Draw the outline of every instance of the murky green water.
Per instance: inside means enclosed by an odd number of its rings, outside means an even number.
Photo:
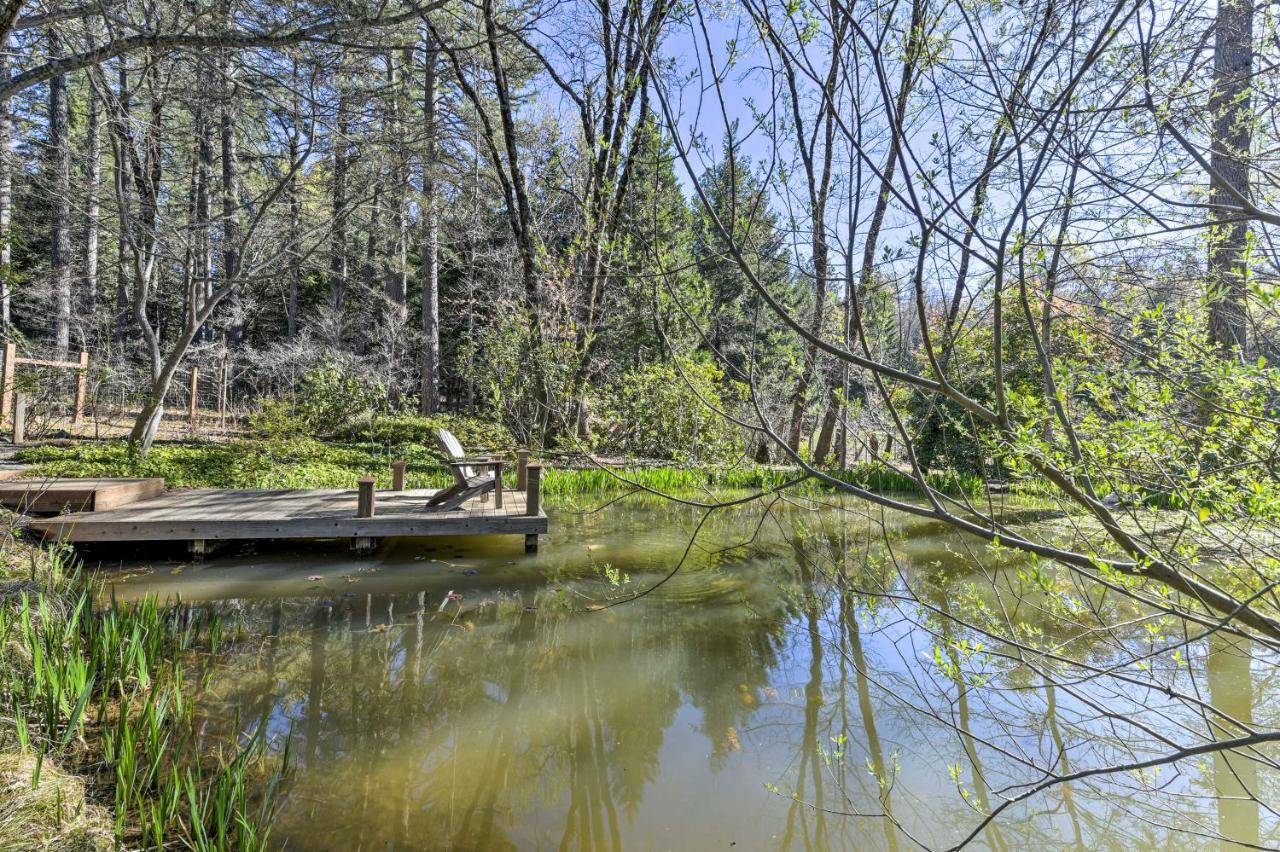
[[[1153,754],[1155,731],[1191,741],[1198,720],[1181,704],[1115,676],[1048,687],[1043,678],[940,616],[970,600],[1008,600],[1000,589],[1017,567],[934,525],[811,508],[751,508],[712,514],[669,504],[617,504],[597,513],[556,512],[540,555],[527,558],[517,538],[403,542],[371,558],[320,549],[216,559],[196,566],[162,565],[117,576],[115,591],[122,599],[150,593],[208,602],[236,626],[232,650],[205,697],[211,736],[226,736],[237,704],[242,733],[264,722],[276,749],[292,731],[293,775],[274,838],[289,849],[903,849],[950,846],[980,827],[983,813],[1042,779],[1044,765],[1064,773]],[[1239,793],[1275,785],[1252,760],[1203,756],[1153,773],[1132,772],[1059,784],[1010,808],[974,838],[977,848],[1217,848],[1219,830],[1244,843],[1275,843],[1276,818]],[[1274,723],[1275,684],[1251,677],[1247,650],[1200,643],[1181,661],[1150,660],[1240,722]],[[1064,645],[1104,667],[1117,648]],[[1033,594],[1014,618],[1036,626]]]

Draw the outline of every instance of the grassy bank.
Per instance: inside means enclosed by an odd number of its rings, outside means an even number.
[[[0,816],[0,849],[107,849],[116,847],[265,850],[281,768],[271,768],[260,735],[213,753],[202,743],[196,700],[220,642],[220,622],[146,603],[136,606],[95,608],[95,589],[66,555],[6,537],[0,553],[0,769],[9,798]]]
[[[408,461],[407,486],[413,488],[436,488],[452,481],[436,449],[423,444],[336,443],[313,440],[244,440],[221,443],[157,445],[145,459],[131,455],[123,441],[26,449],[18,458],[36,466],[37,474],[51,476],[162,476],[173,487],[276,488],[286,487],[351,488],[360,476],[375,475],[383,489],[390,486],[389,464],[396,459]],[[631,487],[626,481],[662,492],[685,493],[711,488],[731,490],[772,489],[796,477],[796,471],[777,467],[617,467],[611,471],[593,467],[577,469],[554,466],[544,471],[543,492],[549,496],[621,492]],[[915,493],[920,489],[910,477],[882,466],[864,465],[832,474],[849,483],[878,492]],[[981,493],[982,481],[976,476],[944,472],[930,476],[932,486],[948,494]],[[827,487],[815,479],[800,486],[805,491],[819,491]]]

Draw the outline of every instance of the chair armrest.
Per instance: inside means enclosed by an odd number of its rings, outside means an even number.
[[[488,456],[482,456],[480,457],[463,457],[450,459],[446,460],[446,464],[453,466],[461,466],[478,465],[500,463],[500,461]]]

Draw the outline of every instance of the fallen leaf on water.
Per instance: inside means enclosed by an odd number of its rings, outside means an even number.
[[[385,632],[387,628],[387,624],[378,624],[370,627],[368,632],[373,633],[380,633]]]
[[[311,575],[306,578],[310,581],[320,581],[324,579],[322,575]]]

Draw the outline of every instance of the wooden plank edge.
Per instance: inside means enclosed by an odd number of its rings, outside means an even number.
[[[546,516],[526,516],[407,519],[402,516],[387,516],[368,518],[310,519],[283,521],[183,521],[111,522],[95,521],[90,513],[77,517],[69,515],[28,521],[27,528],[47,538],[75,543],[210,540],[240,540],[421,537],[484,535],[508,535],[547,534],[548,524]]]

